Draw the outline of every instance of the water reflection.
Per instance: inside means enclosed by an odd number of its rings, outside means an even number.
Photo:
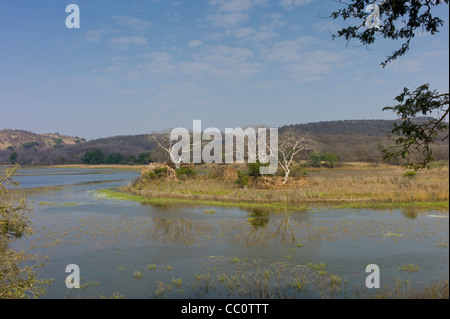
[[[295,233],[291,225],[291,222],[290,215],[286,215],[285,218],[280,224],[275,234],[275,238],[280,238],[283,243],[287,243],[294,244],[296,243],[296,240]]]
[[[173,243],[188,245],[191,245],[198,241],[200,236],[210,234],[210,228],[200,223],[195,223],[191,220],[175,218],[153,218],[153,226],[148,235],[148,238],[156,242]]]
[[[355,281],[355,274],[365,275],[364,270],[366,265],[375,259],[383,267],[385,283],[389,283],[390,278],[401,275],[408,279],[409,273],[400,272],[398,268],[406,264],[419,265],[420,271],[410,275],[426,282],[438,273],[443,273],[448,276],[448,223],[443,223],[439,216],[421,214],[418,209],[388,210],[340,210],[324,208],[294,213],[273,213],[214,207],[209,207],[215,214],[204,214],[205,207],[157,207],[111,200],[95,196],[97,189],[119,187],[126,183],[118,180],[135,177],[130,173],[98,174],[98,179],[88,175],[76,178],[53,175],[52,181],[46,177],[41,180],[23,175],[25,185],[55,187],[52,192],[32,192],[29,199],[35,201],[35,212],[36,238],[44,243],[59,240],[61,244],[43,252],[51,256],[51,262],[46,268],[46,277],[53,278],[69,263],[80,263],[87,279],[103,282],[96,292],[111,295],[115,290],[128,297],[148,297],[157,279],[170,281],[174,278],[183,278],[183,284],[196,283],[195,274],[202,271],[206,257],[224,258],[219,272],[223,281],[217,279],[216,283],[227,285],[233,284],[232,275],[242,278],[242,273],[236,274],[228,272],[226,279],[222,274],[234,267],[249,267],[256,271],[254,277],[248,278],[249,285],[245,289],[254,289],[255,278],[261,281],[270,291],[277,284],[274,275],[288,263],[309,270],[323,263],[332,271],[349,280],[350,285],[364,283],[365,278]],[[298,292],[290,284],[295,283],[302,289],[302,282],[296,267],[291,274],[283,274],[283,279],[289,284],[287,292]],[[64,296],[58,281],[49,294],[51,298]],[[144,273],[144,279],[138,281],[132,277],[136,269]],[[158,267],[151,271],[146,268],[151,263]],[[57,190],[55,185],[72,185]],[[164,265],[171,265],[174,270],[166,271]],[[204,297],[215,297],[209,291]],[[253,259],[260,259],[259,264],[253,264]],[[113,283],[108,279],[112,276],[116,279]],[[39,205],[42,203],[54,203],[54,205]],[[325,282],[321,276],[317,282]],[[311,261],[312,267],[306,266]]]
[[[402,209],[402,215],[409,219],[416,219],[418,216],[418,210],[414,208],[406,208]]]

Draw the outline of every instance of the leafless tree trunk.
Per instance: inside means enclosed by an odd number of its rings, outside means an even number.
[[[162,151],[164,155],[163,160],[165,162],[169,165],[172,166],[174,163],[176,168],[180,168],[181,162],[181,160],[177,161],[175,159],[172,152],[171,153],[172,147],[172,146],[177,142],[170,139],[170,133],[169,131],[166,131],[158,133],[153,133],[150,137],[158,146]]]
[[[278,155],[279,153],[279,165],[284,169],[285,175],[283,184],[286,184],[288,180],[291,171],[290,167],[293,162],[296,155],[301,152],[318,152],[318,147],[317,143],[313,140],[310,133],[306,132],[299,131],[292,128],[287,129],[279,135]]]

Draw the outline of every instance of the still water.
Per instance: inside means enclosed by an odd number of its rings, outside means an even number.
[[[94,169],[22,169],[16,179],[20,182],[20,187],[31,190],[28,201],[34,208],[32,216],[34,235],[16,243],[14,248],[28,248],[44,257],[46,265],[39,272],[40,277],[54,279],[45,298],[93,298],[119,296],[127,298],[316,298],[324,297],[335,298],[367,297],[375,291],[365,289],[366,265],[373,264],[379,265],[381,286],[390,289],[402,286],[428,285],[434,280],[448,280],[449,266],[449,230],[448,211],[344,209],[339,210],[313,206],[310,210],[287,214],[264,214],[237,209],[213,207],[189,207],[163,208],[103,198],[96,193],[100,189],[115,188],[128,184],[139,175],[135,172]],[[82,289],[67,289],[65,268],[71,263],[80,267]]]

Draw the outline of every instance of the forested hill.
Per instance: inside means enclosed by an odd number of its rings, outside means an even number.
[[[317,122],[305,124],[286,125],[280,128],[281,131],[286,128],[291,128],[293,127],[300,130],[310,132],[314,134],[325,134],[348,135],[353,134],[367,136],[380,136],[385,137],[389,131],[393,130],[394,123],[400,124],[402,121],[384,120],[343,120],[341,121],[333,121]],[[431,118],[422,117],[417,119],[413,122],[422,123]]]
[[[11,154],[17,153],[17,162],[21,164],[71,164],[82,163],[84,155],[88,152],[100,149],[106,158],[109,154],[114,154],[115,158],[123,158],[122,163],[128,163],[130,158],[138,159],[140,155],[145,157],[148,153],[157,161],[157,148],[149,135],[118,136],[92,140],[88,142],[81,138],[64,136],[57,134],[45,134],[41,135],[19,130],[0,130],[0,164],[10,164]],[[291,125],[281,127],[280,131],[290,128],[311,132],[323,151],[332,153],[337,155],[341,161],[364,161],[377,162],[381,161],[381,155],[378,149],[379,143],[388,143],[387,135],[396,121],[390,120],[347,120],[345,121],[333,121]],[[449,146],[448,139],[433,146],[433,154],[437,160],[449,160]],[[416,121],[423,121],[427,118],[420,118]]]
[[[320,148],[324,151],[336,154],[341,161],[360,161],[377,162],[381,160],[381,155],[378,149],[378,144],[389,144],[392,142],[388,140],[388,133],[394,128],[394,124],[400,124],[401,120],[344,120],[342,121],[332,121],[303,124],[290,125],[281,127],[280,131],[290,128],[312,133],[316,141],[320,143]],[[438,142],[433,148],[433,153],[436,160],[448,160],[449,156],[449,142],[447,138],[444,142],[441,141],[444,136],[442,133],[442,138],[438,138]],[[421,123],[428,121],[431,118],[422,117],[418,117],[412,122]]]

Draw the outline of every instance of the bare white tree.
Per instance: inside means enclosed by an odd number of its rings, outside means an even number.
[[[294,160],[294,157],[301,152],[318,152],[318,145],[313,139],[310,133],[306,132],[299,131],[292,128],[289,128],[280,133],[279,138],[278,152],[279,158],[279,164],[285,172],[284,180],[283,184],[287,183],[291,170],[290,168]]]
[[[161,162],[165,162],[169,165],[171,165],[171,162],[175,164],[178,169],[180,165],[181,164],[176,162],[171,151],[173,146],[173,145],[177,142],[170,139],[170,132],[171,131],[167,130],[165,131],[151,134],[150,139],[156,143],[162,152],[159,157]]]

